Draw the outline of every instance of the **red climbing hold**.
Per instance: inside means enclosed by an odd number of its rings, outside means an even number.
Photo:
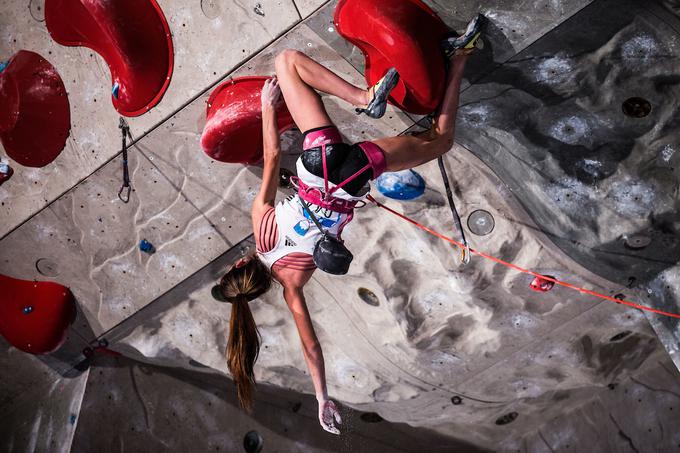
[[[69,325],[75,320],[76,312],[75,300],[70,290],[62,285],[52,282],[38,282],[15,279],[0,274],[0,334],[15,347],[26,352],[34,354],[43,354],[55,351],[64,343]]]
[[[420,0],[340,0],[336,8],[334,20],[337,31],[346,39],[358,47],[365,55],[365,76],[368,86],[372,86],[379,81],[390,67],[395,67],[400,75],[399,83],[391,93],[390,101],[400,108],[408,112],[418,114],[428,114],[435,110],[443,97],[445,86],[445,61],[439,48],[439,44],[449,32],[448,28],[435,13]]]
[[[535,277],[530,284],[530,288],[535,291],[540,292],[547,292],[553,289],[555,284],[553,281],[549,280],[539,277]],[[555,280],[555,277],[547,275],[545,277]]]
[[[229,163],[258,164],[262,159],[263,155],[262,130],[261,91],[267,77],[241,77],[226,81],[213,91],[207,103],[207,121],[201,139],[201,145],[206,154],[216,160]],[[282,133],[292,128],[295,124],[285,105],[282,101],[277,108],[278,131]]]
[[[62,80],[54,67],[37,53],[23,50],[14,55],[0,75],[0,116],[0,139],[8,156],[20,164],[29,167],[42,167],[52,162],[63,151],[70,129],[70,110],[67,94]]]
[[[173,48],[171,34],[165,17],[156,0],[127,0],[105,1],[83,0],[45,0],[45,21],[50,34],[55,41],[66,46],[84,46],[92,49],[103,57],[111,70],[113,103],[117,111],[124,116],[138,116],[146,112],[160,101],[169,84],[173,69]]]

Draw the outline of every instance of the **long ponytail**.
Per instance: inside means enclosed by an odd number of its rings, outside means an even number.
[[[254,372],[254,365],[258,357],[260,348],[260,335],[248,303],[266,292],[271,286],[272,277],[268,267],[256,257],[240,268],[234,268],[221,279],[220,286],[225,298],[232,303],[228,343],[226,352],[229,370],[236,384],[239,403],[248,412],[252,411],[254,387],[256,383]]]

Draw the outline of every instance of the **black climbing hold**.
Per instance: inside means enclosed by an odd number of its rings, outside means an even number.
[[[649,101],[643,98],[639,97],[632,97],[625,100],[622,105],[622,109],[624,114],[630,117],[637,118],[642,118],[648,116],[652,109],[652,107]]]
[[[279,174],[280,178],[279,179],[279,187],[284,188],[290,188],[291,186],[291,177],[295,175],[289,170],[284,168],[281,168]]]
[[[244,440],[243,442],[244,448],[247,453],[259,453],[262,449],[264,443],[263,439],[257,431],[250,431],[244,436]]]
[[[367,304],[373,306],[379,306],[379,300],[377,296],[370,290],[362,287],[357,290],[357,292],[360,298]]]
[[[454,405],[458,405],[462,404],[462,398],[459,396],[453,396],[451,399],[452,404]]]
[[[494,218],[488,211],[482,210],[476,210],[469,215],[467,223],[468,227],[473,234],[480,236],[484,236],[490,234],[494,230],[495,226],[495,222]]]
[[[614,390],[618,385],[618,383],[611,383],[606,386],[611,390]]]
[[[611,337],[609,341],[612,342],[620,341],[621,340],[626,337],[632,333],[631,331],[623,331]]]
[[[614,299],[621,300],[625,300],[626,297],[625,294],[621,293],[617,293],[619,294],[613,295]]]
[[[378,423],[382,421],[383,421],[383,419],[379,414],[372,412],[369,412],[361,414],[360,418],[363,422],[370,423]]]
[[[517,418],[519,414],[516,412],[511,412],[509,413],[504,415],[498,418],[495,423],[498,425],[505,425],[511,423]]]

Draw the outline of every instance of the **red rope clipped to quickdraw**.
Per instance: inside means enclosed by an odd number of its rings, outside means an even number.
[[[680,314],[668,312],[639,304],[629,301],[612,297],[593,291],[544,275],[537,273],[514,264],[470,248],[470,252],[520,272],[540,278],[577,291],[619,304],[669,317],[680,319]],[[462,249],[466,247],[463,244],[423,225],[408,217],[399,213],[377,201],[369,194],[367,199],[383,209],[433,235]]]

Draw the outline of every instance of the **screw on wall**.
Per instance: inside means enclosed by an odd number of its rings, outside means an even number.
[[[451,399],[452,404],[455,405],[461,405],[463,401],[461,397],[459,396],[453,396]]]

